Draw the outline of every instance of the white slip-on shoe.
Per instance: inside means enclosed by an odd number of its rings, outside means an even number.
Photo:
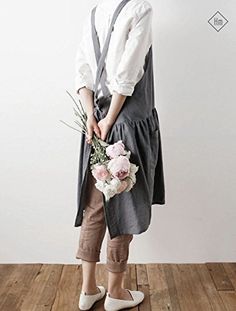
[[[130,293],[133,299],[134,300],[126,300],[114,298],[110,297],[108,292],[107,292],[104,304],[104,309],[107,311],[116,311],[128,308],[131,308],[137,305],[143,301],[145,295],[144,294],[142,291],[131,290],[127,289]]]
[[[81,291],[79,300],[79,304],[78,305],[80,310],[88,310],[92,307],[94,303],[103,298],[106,292],[106,289],[102,286],[96,286],[99,288],[100,292],[95,294],[89,295],[87,294],[83,291]]]

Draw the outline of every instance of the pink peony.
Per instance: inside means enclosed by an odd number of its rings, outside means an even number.
[[[113,176],[118,178],[122,180],[122,179],[126,178],[129,174],[130,168],[130,163],[128,158],[124,156],[120,155],[122,156],[119,156],[110,160],[108,164],[108,168]]]
[[[98,180],[104,181],[105,180],[106,180],[109,175],[109,172],[107,170],[105,165],[96,165],[92,171],[92,175]]]
[[[120,155],[126,154],[125,153],[125,149],[124,149],[125,147],[123,143],[122,144],[122,140],[120,140],[115,143],[111,145],[110,145],[106,148],[106,152],[107,156],[111,157],[109,158],[114,158],[119,156]]]

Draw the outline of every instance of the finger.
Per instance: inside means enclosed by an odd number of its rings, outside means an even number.
[[[105,141],[107,134],[107,132],[106,131],[102,131],[101,134],[101,138],[104,142]]]
[[[91,127],[88,128],[87,138],[89,143],[91,143],[93,135],[93,128]]]
[[[86,139],[86,142],[89,144],[93,143],[91,141],[91,140]]]
[[[94,131],[96,135],[100,138],[101,138],[101,130],[97,124],[94,126]]]
[[[88,127],[88,134],[87,132],[88,135],[87,136],[92,138],[93,134],[93,127],[89,126],[91,127]]]
[[[89,134],[86,133],[86,141],[87,143],[91,143],[91,137],[87,135]]]
[[[87,138],[86,141],[89,145],[90,144],[92,143],[92,139],[91,138]]]

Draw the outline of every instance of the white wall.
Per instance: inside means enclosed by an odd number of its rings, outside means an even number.
[[[183,262],[232,261],[236,259],[235,198],[235,123],[236,111],[235,106],[236,26],[235,22],[236,4],[234,0],[222,1],[171,0],[159,1],[150,0],[155,11],[153,27],[156,92],[156,103],[161,125],[166,187],[166,206],[153,205],[153,219],[148,231],[135,237],[131,245],[129,262]],[[0,187],[0,262],[24,262],[79,263],[75,256],[80,229],[73,227],[76,211],[76,192],[80,134],[63,125],[60,119],[73,124],[72,103],[65,90],[74,93],[74,59],[84,17],[96,2],[92,1],[36,1],[22,0],[1,2],[0,13],[1,44],[0,55],[0,99],[1,107],[0,120],[1,164]],[[225,28],[218,33],[206,22],[219,9],[229,21]],[[105,244],[104,240],[101,259],[105,263]]]

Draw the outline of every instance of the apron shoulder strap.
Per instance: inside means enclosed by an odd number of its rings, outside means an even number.
[[[114,29],[114,25],[118,16],[122,9],[130,0],[124,0],[119,3],[119,4],[115,10],[111,21],[106,39],[103,47],[102,52],[100,52],[100,48],[99,41],[95,38],[97,37],[97,33],[95,27],[95,15],[96,7],[93,8],[91,17],[92,29],[92,35],[95,52],[97,63],[97,67],[95,83],[94,98],[96,101],[97,99],[97,91],[99,83],[104,72],[105,63],[105,59],[107,54],[111,36],[112,32]]]
[[[95,26],[95,14],[96,8],[95,6],[92,10],[91,15],[91,26],[92,24],[91,31],[93,44],[95,55],[96,60],[97,64],[98,65],[100,57],[101,57],[100,44],[97,32]],[[106,96],[110,95],[110,92],[106,85],[106,69],[104,73],[105,74],[102,74],[100,82],[101,83],[102,93]]]

